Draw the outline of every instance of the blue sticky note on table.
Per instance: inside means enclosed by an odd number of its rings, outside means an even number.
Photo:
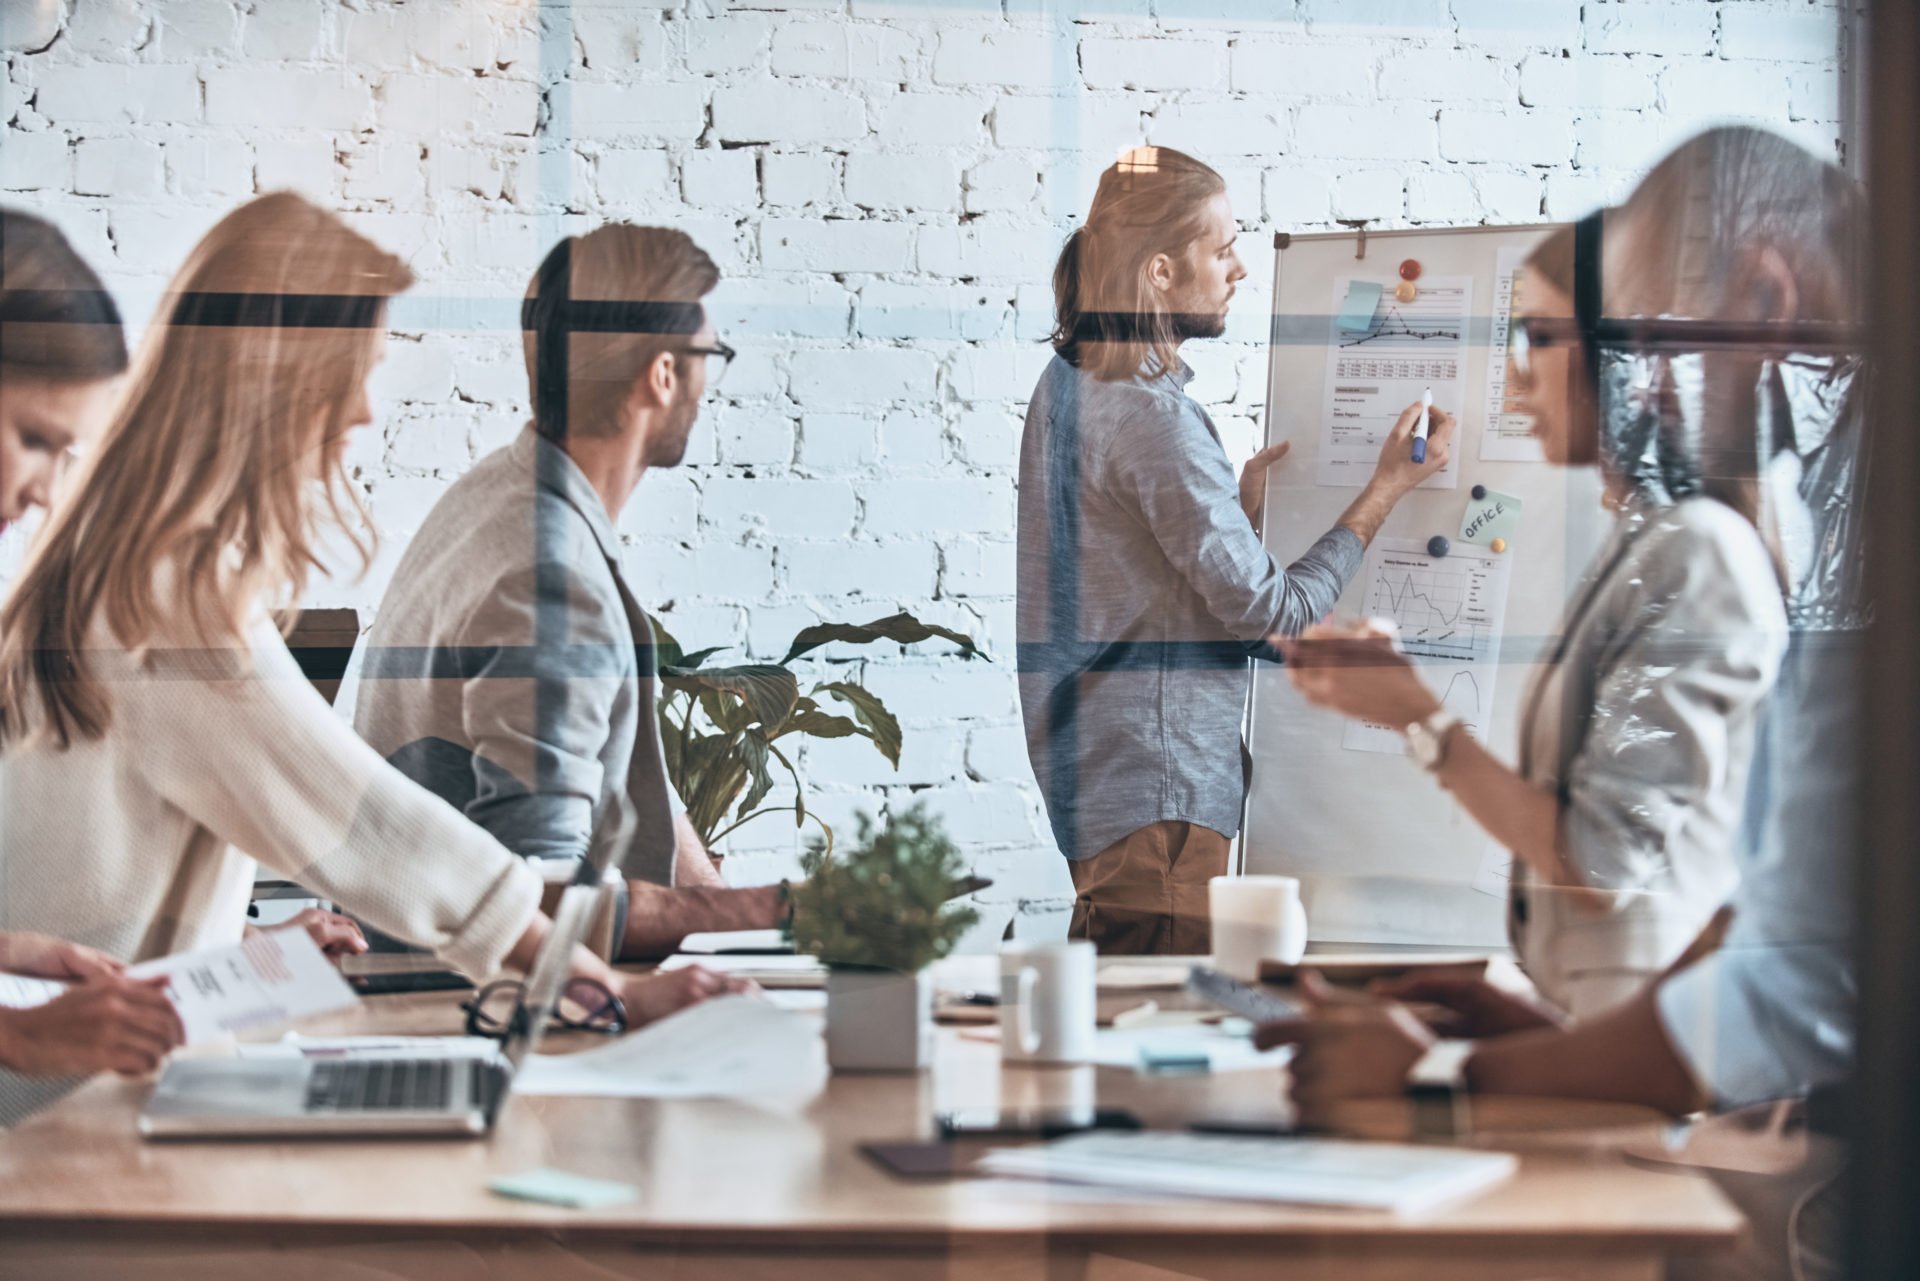
[[[1345,332],[1365,332],[1371,328],[1374,315],[1383,292],[1383,285],[1376,282],[1354,280],[1349,282],[1348,291],[1336,320],[1336,329]]]
[[[1488,490],[1484,498],[1470,500],[1462,519],[1460,539],[1465,542],[1482,546],[1490,544],[1495,538],[1504,539],[1508,550],[1514,546],[1523,504],[1518,498]]]
[[[1211,1069],[1211,1057],[1203,1047],[1147,1044],[1139,1047],[1140,1070],[1150,1073],[1166,1074],[1183,1073],[1208,1073]]]
[[[579,1209],[591,1209],[631,1201],[638,1196],[637,1188],[627,1184],[591,1178],[545,1167],[499,1177],[488,1183],[489,1190],[501,1196]]]

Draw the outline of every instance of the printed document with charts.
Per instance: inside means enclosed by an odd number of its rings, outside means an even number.
[[[236,1033],[253,1031],[356,1004],[358,998],[310,937],[302,929],[259,931],[240,944],[165,957],[129,967],[127,973],[133,978],[167,977],[168,993],[180,1017],[189,1045]],[[24,1008],[43,1004],[58,997],[69,985],[56,981],[0,974],[0,1005]]]
[[[1036,1146],[994,1149],[975,1166],[980,1173],[1184,1195],[1379,1210],[1411,1215],[1468,1196],[1509,1178],[1518,1166],[1512,1154],[1381,1143],[1295,1138],[1262,1138],[1149,1131],[1136,1133],[1094,1131]]]

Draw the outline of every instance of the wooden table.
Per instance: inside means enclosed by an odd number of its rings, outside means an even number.
[[[924,1075],[835,1076],[816,1094],[768,1102],[513,1098],[489,1140],[144,1144],[133,1130],[147,1084],[103,1079],[0,1139],[0,1277],[42,1280],[155,1277],[194,1281],[276,1281],[533,1277],[545,1281],[641,1276],[653,1281],[974,1281],[1139,1281],[1414,1277],[1422,1281],[1652,1281],[1665,1253],[1730,1249],[1743,1229],[1738,1213],[1702,1178],[1629,1166],[1618,1148],[1646,1137],[1654,1119],[1636,1110],[1513,1100],[1481,1103],[1472,1142],[1521,1152],[1521,1173],[1505,1186],[1421,1219],[1245,1203],[1129,1197],[998,1180],[900,1181],[867,1162],[857,1143],[930,1137],[935,1108],[1057,1101],[1088,1090],[1161,1126],[1208,1114],[1280,1115],[1280,1073],[1260,1070],[1199,1077],[1147,1078],[1126,1070],[1001,1067],[995,1044],[943,1027],[936,1067]],[[636,1202],[580,1212],[500,1199],[484,1190],[490,1177],[545,1165],[637,1185]],[[372,999],[349,1015],[314,1025],[315,1032],[456,1032],[458,996],[430,994]],[[1398,1114],[1388,1107],[1370,1122],[1391,1130]]]

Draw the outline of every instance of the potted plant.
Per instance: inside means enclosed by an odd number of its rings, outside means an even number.
[[[817,624],[797,633],[781,663],[712,667],[704,665],[725,646],[686,652],[656,617],[648,616],[655,635],[661,691],[658,714],[668,775],[704,845],[719,859],[716,842],[751,820],[786,808],[757,808],[773,788],[772,766],[777,763],[793,780],[797,794],[791,811],[797,828],[811,819],[821,829],[828,854],[834,845],[832,829],[807,809],[799,775],[781,740],[797,736],[825,738],[865,737],[898,769],[902,738],[900,724],[880,699],[853,680],[818,681],[804,695],[790,663],[829,643],[867,644],[884,639],[907,645],[939,636],[958,645],[963,660],[980,654],[971,636],[899,613],[864,624]],[[827,711],[828,700],[848,708],[850,716]]]
[[[792,888],[793,913],[786,930],[797,952],[817,957],[827,965],[827,1047],[829,1064],[837,1070],[917,1070],[931,1061],[932,989],[928,966],[945,956],[979,917],[972,908],[949,901],[954,885],[965,872],[962,857],[937,818],[918,803],[878,825],[863,812],[856,815],[856,840],[830,856],[823,839],[814,838],[802,859],[806,878]]]

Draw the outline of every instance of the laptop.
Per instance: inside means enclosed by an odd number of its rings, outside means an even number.
[[[380,1057],[187,1058],[169,1062],[137,1122],[139,1134],[148,1139],[215,1139],[313,1136],[476,1137],[490,1132],[508,1096],[517,1068],[535,1048],[564,987],[573,946],[589,929],[603,886],[576,884],[564,891],[554,922],[528,974],[504,1040],[496,1050],[476,1056],[469,1040],[451,1037],[445,1053],[430,1049]]]

